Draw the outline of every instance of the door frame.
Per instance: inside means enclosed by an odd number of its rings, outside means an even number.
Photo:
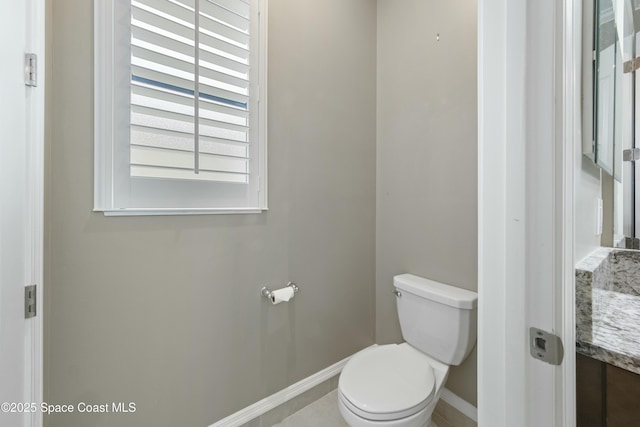
[[[8,296],[7,323],[3,323],[4,329],[17,337],[17,342],[11,340],[2,351],[16,358],[3,358],[3,368],[14,372],[16,381],[20,383],[20,388],[7,388],[13,392],[8,403],[18,404],[13,410],[19,413],[6,415],[13,421],[19,418],[21,427],[42,427],[43,421],[40,404],[43,399],[43,280],[44,174],[45,97],[45,0],[28,0],[23,2],[3,3],[7,11],[6,19],[11,21],[11,25],[5,28],[11,33],[2,42],[8,54],[3,65],[3,80],[0,84],[6,89],[8,106],[16,112],[11,126],[15,126],[18,132],[7,132],[5,143],[13,149],[7,151],[7,158],[3,158],[3,166],[11,164],[11,168],[4,169],[16,178],[14,183],[9,179],[2,185],[20,194],[20,198],[8,197],[0,201],[2,205],[7,204],[10,215],[3,217],[3,227],[11,227],[20,232],[10,236],[3,248],[10,247],[11,255],[19,259],[19,280],[11,276],[2,283],[2,290]],[[37,284],[37,316],[25,320],[23,310],[24,286]],[[26,86],[24,82],[25,62],[24,53],[33,53],[37,55],[39,70],[36,87]],[[15,387],[13,381],[9,387]]]
[[[39,409],[43,401],[44,357],[43,333],[44,289],[43,273],[44,265],[44,152],[45,130],[45,34],[46,9],[45,0],[27,0],[25,4],[28,20],[26,24],[27,38],[26,51],[37,54],[38,68],[38,81],[36,87],[27,88],[27,113],[28,174],[29,186],[28,190],[29,215],[31,234],[31,283],[37,284],[37,316],[26,321],[25,342],[25,387],[29,395],[25,397],[28,402],[36,403]],[[43,413],[39,410],[31,414],[26,422],[29,427],[41,427],[43,423]]]
[[[532,6],[525,0],[480,0],[478,4],[478,213],[479,245],[478,250],[479,326],[478,349],[478,414],[480,427],[535,426],[539,424],[570,427],[575,426],[575,400],[574,175],[576,149],[580,150],[581,6],[578,0],[546,1],[544,15],[553,14],[555,25],[550,28],[539,23],[540,14],[529,13]],[[563,339],[565,350],[564,362],[556,368],[529,357],[528,329],[531,325],[549,329]],[[546,58],[535,50],[537,39],[545,36],[544,32],[552,32],[555,55],[551,55],[553,96],[551,101],[531,88],[532,82],[540,78],[531,65]],[[552,243],[549,252],[553,266],[553,283],[531,283],[538,264],[527,258],[528,249]],[[548,148],[547,158],[530,158],[531,135],[539,136],[541,132],[527,129],[527,124],[536,122],[551,110],[551,138],[536,140]],[[531,189],[531,178],[549,169],[553,172],[552,196],[539,200]],[[538,212],[552,212],[551,235],[537,234]],[[541,313],[545,313],[547,328],[538,325]]]

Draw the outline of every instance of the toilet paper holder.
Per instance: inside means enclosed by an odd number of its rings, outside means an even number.
[[[270,300],[272,300],[272,290],[270,290],[267,286],[263,286],[261,290],[261,296],[262,296]],[[293,290],[295,295],[299,290],[299,287],[293,282],[289,282],[286,286],[287,287],[291,287]]]

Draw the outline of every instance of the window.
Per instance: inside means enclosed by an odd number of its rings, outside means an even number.
[[[95,0],[95,210],[111,215],[256,212],[266,208],[266,25],[265,0]]]

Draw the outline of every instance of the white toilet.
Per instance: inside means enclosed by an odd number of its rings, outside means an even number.
[[[477,293],[465,290],[408,274],[393,277],[401,330],[405,343],[369,347],[355,354],[344,367],[339,380],[338,393],[339,410],[347,423],[352,427],[423,427],[431,425],[431,416],[441,394],[449,372],[449,365],[459,365],[468,355],[475,345],[477,333]]]

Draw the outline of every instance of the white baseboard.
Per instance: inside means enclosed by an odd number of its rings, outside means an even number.
[[[452,392],[448,389],[444,388],[440,399],[447,403],[453,407],[458,411],[463,414],[477,423],[478,421],[477,408]]]
[[[265,398],[227,417],[222,419],[208,427],[236,427],[241,426],[307,391],[340,373],[342,369],[351,356],[350,356],[288,387]]]

